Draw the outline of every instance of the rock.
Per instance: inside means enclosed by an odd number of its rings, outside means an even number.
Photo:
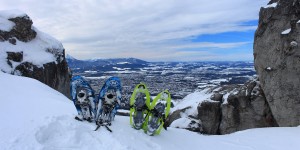
[[[277,7],[261,8],[259,15],[259,24],[255,33],[254,46],[254,56],[255,68],[258,74],[263,92],[267,100],[265,105],[269,105],[271,111],[275,119],[279,126],[298,126],[300,123],[300,97],[299,93],[300,89],[300,47],[296,44],[300,42],[300,25],[298,22],[300,19],[299,9],[300,10],[300,0],[289,0],[279,1],[273,0],[269,2],[272,3],[277,2]],[[290,29],[289,33],[283,34],[281,32],[288,29]],[[257,101],[263,103],[259,98]]]
[[[206,100],[202,101],[197,107],[198,111],[198,118],[204,134],[211,134],[215,135],[220,134],[227,134],[242,130],[253,128],[266,127],[274,127],[278,126],[278,125],[273,116],[259,83],[256,79],[248,82],[243,85],[223,85],[217,88],[219,90],[213,90],[214,93],[212,94],[211,99],[224,95],[222,101]]]
[[[220,134],[226,134],[238,131],[252,128],[267,127],[273,127],[278,126],[276,122],[273,117],[268,104],[260,87],[258,81],[252,81],[245,84],[244,86],[240,88],[238,93],[229,95],[227,104],[221,104],[221,115],[222,113],[221,121],[219,129]]]
[[[215,134],[213,135],[219,134],[219,127],[221,120],[221,102],[213,102],[205,101],[201,103],[200,103],[198,107],[198,117],[201,121],[202,123],[203,133],[206,134]]]
[[[31,26],[32,26],[33,23],[31,19],[27,15],[25,16],[13,18],[8,19],[16,24],[15,25],[14,28],[10,31],[9,35],[13,36],[11,37],[16,37],[17,39],[21,41],[26,42],[30,41],[36,37],[36,31],[32,30]]]
[[[218,93],[214,93],[210,98],[211,100],[221,102],[222,104],[223,100],[223,94]]]
[[[14,38],[9,38],[9,40],[8,40],[11,44],[16,45],[16,39]]]
[[[7,52],[7,59],[11,61],[18,62],[24,61],[23,60],[23,52]]]

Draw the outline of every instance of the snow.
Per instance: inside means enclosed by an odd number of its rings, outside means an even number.
[[[227,82],[229,80],[227,79],[214,79],[216,80],[211,80],[210,83],[216,84],[220,84],[222,82]]]
[[[85,77],[83,78],[90,79],[107,79],[111,77],[112,76],[101,76],[99,77]]]
[[[10,31],[13,27],[13,26],[16,24],[12,22],[4,18],[3,19],[0,15],[0,30],[5,31]]]
[[[190,94],[183,98],[183,100],[179,102],[172,108],[171,107],[171,112],[175,111],[179,109],[183,109],[188,107],[192,107],[191,108],[186,110],[185,112],[186,114],[197,115],[197,107],[201,102],[210,100],[211,93],[208,94],[206,93],[208,89],[203,89],[205,90],[198,91]]]
[[[223,100],[224,100],[222,104],[228,104],[228,98],[230,94],[237,95],[239,91],[239,90],[235,88],[235,89],[226,93],[223,93]],[[247,96],[247,92],[248,92],[246,89],[246,94]]]
[[[16,39],[16,45],[14,45],[8,42],[9,41],[0,42],[1,51],[0,52],[0,70],[4,71],[9,73],[14,71],[15,67],[21,63],[26,62],[30,62],[35,65],[39,67],[43,67],[43,63],[44,64],[51,62],[56,62],[57,59],[55,55],[49,52],[46,51],[49,49],[54,49],[55,51],[54,53],[62,56],[63,52],[63,47],[61,43],[57,40],[45,33],[44,33],[33,27],[32,27],[37,33],[37,37],[32,40],[28,42],[23,42]],[[2,28],[6,31],[12,28],[11,25],[12,22],[8,21],[1,21],[6,19],[5,18],[20,16],[24,15],[23,13],[16,11],[17,12],[11,11],[0,11],[0,14],[1,22],[0,26],[2,26],[2,23],[4,24]],[[12,62],[13,66],[11,68],[7,63],[7,52],[23,52],[23,61],[21,62]],[[59,60],[63,60],[62,58]]]
[[[116,74],[114,73],[119,74],[125,74],[136,73],[140,73],[136,71],[123,70],[119,70],[121,71],[107,71],[104,73],[111,74]]]
[[[297,23],[300,23],[300,20],[298,20]]]
[[[88,73],[94,74],[98,72],[97,71],[89,70],[83,72]]]
[[[295,47],[299,44],[295,41],[292,41],[290,44],[291,46]]]
[[[291,28],[285,30],[280,34],[289,34],[291,30]]]
[[[1,10],[0,13],[0,18],[10,19],[11,18],[21,17],[26,16],[26,13],[23,12],[19,10],[13,9],[15,10]]]
[[[195,77],[191,77],[187,76],[188,77],[184,77],[184,80],[193,80],[194,78]]]
[[[264,7],[265,8],[275,8],[277,6],[277,2],[270,4]]]
[[[18,10],[3,10],[1,11],[0,12],[0,30],[5,31],[10,31],[13,27],[16,24],[14,23],[13,22],[8,20],[8,19],[18,17],[22,17],[27,15],[23,12]]]
[[[223,104],[228,104],[228,98],[231,93],[227,93],[224,95],[223,96],[224,101]]]
[[[172,122],[172,125],[171,123],[170,127],[179,128],[184,128],[188,127],[191,122],[191,120],[187,118],[180,118]]]
[[[132,64],[129,62],[119,62],[116,64]]]
[[[0,131],[0,144],[1,150],[39,150],[58,149],[62,150],[71,149],[89,150],[94,149],[117,150],[162,150],[166,149],[177,150],[191,149],[212,150],[220,149],[225,150],[268,150],[266,149],[279,150],[285,149],[294,150],[298,150],[300,146],[299,139],[300,131],[300,127],[263,128],[259,129],[253,129],[237,132],[232,134],[217,136],[218,135],[210,136],[204,135],[186,130],[169,127],[167,131],[163,130],[160,135],[154,136],[148,136],[141,130],[136,130],[131,127],[129,123],[129,118],[125,116],[116,116],[110,128],[114,131],[111,133],[102,127],[97,131],[93,131],[96,127],[94,123],[80,122],[73,119],[76,111],[71,101],[61,94],[36,80],[24,77],[14,76],[0,72],[0,88],[1,94],[0,116],[1,120]],[[193,98],[193,95],[188,96]]]

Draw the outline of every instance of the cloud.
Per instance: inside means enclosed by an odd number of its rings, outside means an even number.
[[[185,55],[192,54],[188,52],[184,53],[185,49],[207,47],[226,48],[234,47],[253,41],[246,41],[239,43],[232,41],[232,43],[208,43],[204,41],[197,43],[188,40],[196,36],[207,34],[215,34],[236,31],[241,32],[250,30],[254,31],[256,26],[244,24],[245,22],[258,19],[258,14],[260,7],[266,4],[268,0],[218,0],[214,1],[206,0],[187,0],[183,1],[179,0],[107,0],[45,0],[41,1],[37,0],[11,0],[2,2],[0,9],[19,9],[27,13],[33,20],[35,26],[41,30],[55,37],[62,42],[66,50],[66,52],[78,58],[91,58],[100,57],[104,58],[121,57],[137,57],[149,60],[154,60],[153,57],[163,60],[169,60],[180,59],[179,54]],[[155,56],[159,53],[169,54],[173,52],[177,52],[178,57],[169,55]]]

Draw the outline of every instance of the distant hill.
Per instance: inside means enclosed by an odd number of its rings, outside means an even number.
[[[76,70],[110,70],[113,68],[111,67],[119,66],[125,68],[134,68],[143,66],[147,64],[149,62],[140,59],[132,58],[121,58],[103,59],[96,59],[80,60],[73,57],[67,54],[66,59],[69,66],[73,71]]]

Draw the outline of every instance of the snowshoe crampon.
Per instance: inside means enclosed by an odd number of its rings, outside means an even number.
[[[165,90],[155,97],[155,98],[151,104],[150,109],[148,116],[148,120],[146,123],[146,132],[149,136],[150,135],[160,134],[161,130],[163,127],[165,119],[167,118],[170,110],[171,102],[171,98],[170,93],[166,90]]]
[[[147,120],[148,108],[150,108],[150,95],[148,90],[145,84],[138,84],[135,88],[133,93],[130,99],[130,123],[134,129],[140,129],[144,128],[144,124],[149,120]]]

